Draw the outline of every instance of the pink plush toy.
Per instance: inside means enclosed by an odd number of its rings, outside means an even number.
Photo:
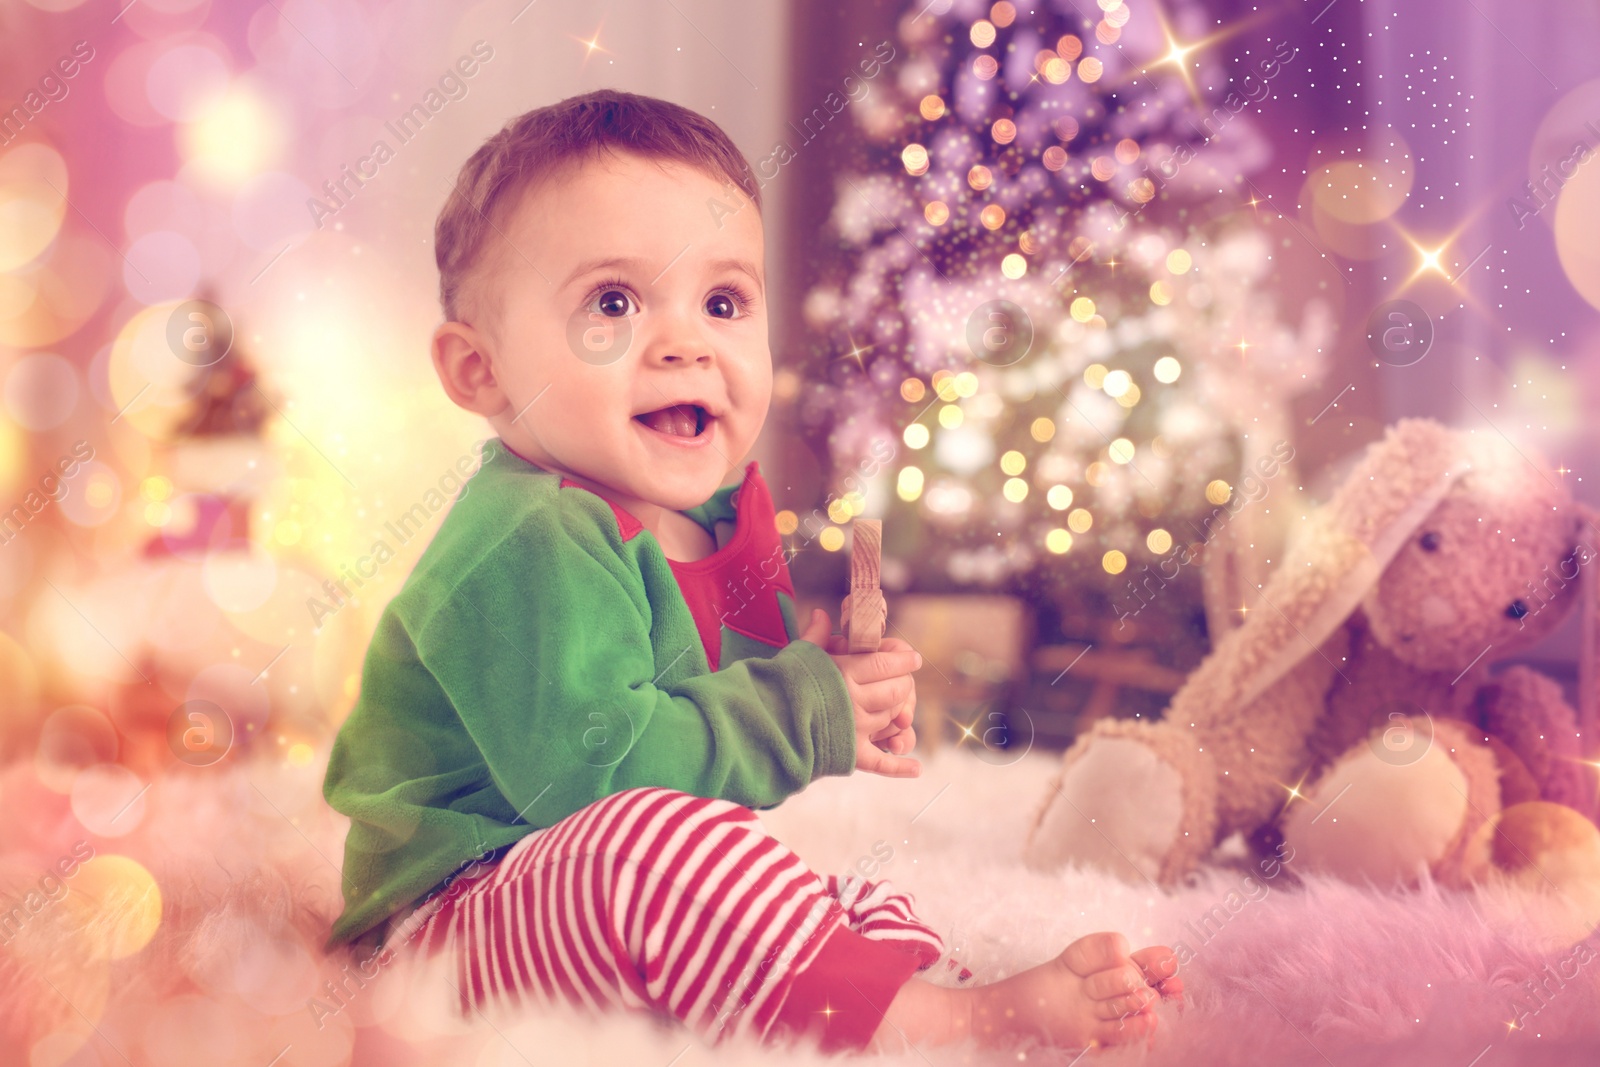
[[[1549,635],[1586,590],[1585,704],[1592,704],[1596,528],[1551,470],[1491,433],[1468,434],[1417,418],[1400,422],[1368,451],[1327,506],[1306,517],[1289,554],[1249,607],[1244,625],[1222,637],[1158,722],[1110,720],[1100,722],[1069,749],[1030,831],[1025,857],[1036,868],[1077,860],[1172,883],[1196,866],[1219,841],[1238,830],[1261,848],[1282,835],[1298,869],[1317,869],[1385,884],[1413,879],[1424,866],[1439,880],[1457,884],[1479,874],[1486,829],[1511,804],[1546,801],[1524,813],[1523,833],[1571,834],[1572,809],[1591,819],[1598,789],[1593,767],[1582,762],[1578,722],[1555,681],[1520,665],[1491,676],[1490,664]]]

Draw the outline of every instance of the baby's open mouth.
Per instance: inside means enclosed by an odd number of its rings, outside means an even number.
[[[637,421],[658,432],[672,436],[694,438],[705,432],[713,417],[701,405],[678,404],[633,416]]]

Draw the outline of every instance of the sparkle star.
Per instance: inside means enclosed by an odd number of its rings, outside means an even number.
[[[854,360],[862,371],[865,371],[863,356],[871,351],[876,345],[861,346],[850,336],[851,347],[849,351],[836,359],[845,359]]]
[[[583,57],[583,65],[587,65],[587,60],[597,51],[610,54],[609,50],[602,47],[599,42],[600,34],[600,28],[599,25],[591,38],[587,40],[571,35],[573,39],[584,46],[586,50]]]
[[[1167,54],[1151,65],[1157,66],[1170,63],[1176,66],[1192,97],[1198,98],[1198,92],[1192,73],[1185,61],[1188,55],[1198,49],[1205,41],[1181,45],[1166,26],[1162,26],[1169,48]]]
[[[1169,53],[1157,62],[1181,64],[1187,55],[1197,49],[1198,45],[1181,46],[1169,33],[1167,37],[1169,48]]]
[[[1394,227],[1404,241],[1417,255],[1416,266],[1400,288],[1405,289],[1425,276],[1435,273],[1453,287],[1461,278],[1452,274],[1446,254],[1463,234],[1470,223],[1470,219],[1434,243],[1424,242],[1398,226]]]
[[[1180,43],[1158,7],[1156,13],[1169,50],[1165,55],[1153,62],[1150,66],[1174,65],[1185,84],[1193,101],[1198,105],[1202,102],[1192,73],[1194,64],[1187,61],[1190,55],[1236,34],[1261,18],[1259,14],[1250,16],[1205,37],[1186,43]],[[1142,68],[1141,73],[1147,72],[1149,68]]]
[[[1439,258],[1445,249],[1445,245],[1430,251],[1419,247],[1417,251],[1421,254],[1419,270],[1430,270],[1445,274]]]
[[[1282,786],[1288,791],[1288,796],[1284,803],[1282,811],[1286,811],[1295,800],[1306,800],[1306,795],[1300,792],[1305,780],[1305,775],[1303,775],[1293,786]]]

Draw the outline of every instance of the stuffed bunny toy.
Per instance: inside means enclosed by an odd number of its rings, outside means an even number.
[[[1103,719],[1069,748],[1029,832],[1024,860],[1039,869],[1074,860],[1173,884],[1233,832],[1304,869],[1322,869],[1355,881],[1411,881],[1423,868],[1448,885],[1464,881],[1471,842],[1505,807],[1527,801],[1556,802],[1591,817],[1597,789],[1593,768],[1581,762],[1577,720],[1555,681],[1520,665],[1491,676],[1490,663],[1534,644],[1557,626],[1584,590],[1593,598],[1596,528],[1553,473],[1494,435],[1456,432],[1427,419],[1400,421],[1365,454],[1327,505],[1302,520],[1291,550],[1248,608],[1243,624],[1226,634],[1178,692],[1161,720]]]

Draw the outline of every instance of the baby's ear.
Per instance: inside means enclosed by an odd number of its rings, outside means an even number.
[[[444,322],[436,331],[432,340],[432,361],[442,386],[452,401],[462,408],[487,417],[501,413],[509,402],[495,376],[488,347],[488,340],[480,331],[466,322]]]

